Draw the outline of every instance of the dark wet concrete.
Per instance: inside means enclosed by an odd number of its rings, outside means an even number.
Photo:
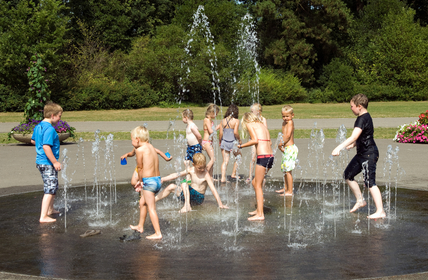
[[[219,187],[222,200],[231,207],[227,210],[219,210],[211,194],[207,195],[206,202],[187,215],[177,213],[181,205],[171,198],[161,202],[157,206],[163,237],[162,241],[150,241],[143,237],[154,232],[149,220],[141,240],[126,242],[118,240],[124,234],[132,234],[127,225],[138,221],[137,195],[128,185],[118,186],[117,203],[110,206],[109,187],[102,196],[104,200],[96,215],[96,205],[90,197],[86,203],[84,197],[84,188],[68,190],[68,216],[61,215],[56,223],[41,225],[37,222],[41,197],[40,193],[29,193],[0,198],[0,242],[0,271],[47,277],[74,279],[202,279],[351,279],[420,273],[426,270],[428,243],[426,239],[428,232],[428,192],[399,189],[396,205],[394,196],[389,219],[367,221],[367,206],[355,214],[348,213],[349,201],[347,190],[327,184],[325,188],[304,184],[296,190],[292,207],[290,198],[285,201],[287,215],[284,216],[284,199],[274,194],[274,190],[280,187],[282,182],[269,179],[265,192],[265,204],[272,209],[264,222],[247,222],[247,212],[254,209],[254,191],[247,185],[239,185],[238,204],[234,184]],[[101,229],[101,235],[84,238],[79,236],[88,229]],[[63,208],[64,199],[59,195],[56,206]],[[235,235],[236,223],[239,231]]]

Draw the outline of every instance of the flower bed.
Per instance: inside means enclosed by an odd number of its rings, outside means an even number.
[[[400,143],[428,143],[428,109],[426,112],[419,115],[419,120],[409,124],[405,124],[399,127],[393,140]]]
[[[9,138],[14,134],[32,134],[35,127],[37,125],[41,122],[41,120],[37,120],[31,119],[29,122],[23,123],[13,128],[9,134]],[[70,137],[74,138],[75,134],[74,135],[75,128],[70,126],[69,125],[66,121],[59,120],[58,122],[54,127],[57,133],[69,133]]]

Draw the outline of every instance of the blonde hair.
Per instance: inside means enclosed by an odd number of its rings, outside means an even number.
[[[57,116],[58,114],[63,112],[63,108],[59,105],[55,103],[50,101],[44,106],[44,110],[43,112],[44,118],[50,118],[53,116],[51,115]]]
[[[293,108],[289,105],[284,105],[282,108],[282,112],[287,113],[293,114],[294,112]]]
[[[211,115],[213,113],[215,113],[217,115],[219,111],[219,107],[217,105],[213,104],[209,104],[209,105],[206,110],[205,117],[207,117]]]
[[[259,119],[262,121],[263,118],[261,112],[262,114],[262,106],[258,103],[254,103],[250,108],[251,111],[256,110],[258,110],[259,114]]]
[[[205,158],[204,154],[200,153],[196,153],[193,157],[193,165],[196,166],[206,166],[206,156]]]
[[[193,114],[192,110],[188,109],[185,109],[182,113],[182,117],[185,117],[191,120],[193,120]]]
[[[144,126],[137,126],[131,131],[131,135],[133,138],[137,138],[144,142],[148,142],[149,140],[149,133],[148,129]]]
[[[358,106],[360,105],[366,109],[367,109],[369,101],[368,100],[367,96],[363,94],[358,94],[354,96],[353,96],[351,100],[356,106]]]
[[[262,123],[260,119],[254,114],[252,112],[249,112],[245,113],[241,120],[242,126],[241,137],[245,139],[248,132],[247,124],[250,123],[259,122],[257,123]]]

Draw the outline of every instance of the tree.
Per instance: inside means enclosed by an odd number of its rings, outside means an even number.
[[[259,31],[264,60],[262,64],[288,71],[300,78],[305,86],[310,86],[320,74],[323,65],[328,64],[333,57],[340,56],[347,39],[348,28],[351,20],[349,9],[339,0],[328,1],[324,0],[307,1],[297,0],[267,0],[258,1],[254,7],[255,14],[259,19]]]

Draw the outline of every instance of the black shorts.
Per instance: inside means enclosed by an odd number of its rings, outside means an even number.
[[[268,169],[272,168],[274,160],[274,156],[272,155],[259,155],[258,157],[257,155],[257,160],[256,164],[259,165],[263,166],[263,167]]]
[[[359,173],[363,171],[364,182],[365,186],[371,188],[372,186],[376,186],[376,164],[379,157],[379,153],[377,149],[375,149],[370,152],[363,155],[358,155],[360,154],[355,155],[353,159],[349,163],[347,167],[344,172],[344,179],[347,180],[354,181],[354,177]],[[365,164],[367,161],[367,165]]]

